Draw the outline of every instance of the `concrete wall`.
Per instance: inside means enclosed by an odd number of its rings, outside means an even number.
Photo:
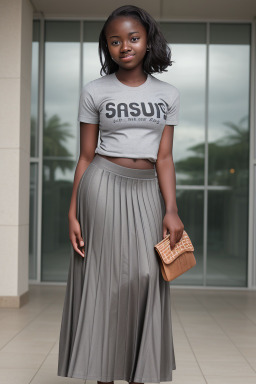
[[[0,52],[1,56],[0,65],[0,176],[1,183],[0,194],[0,306],[21,306],[28,298],[28,284],[29,202],[30,120],[31,70],[32,36],[33,9],[29,0],[0,0]]]

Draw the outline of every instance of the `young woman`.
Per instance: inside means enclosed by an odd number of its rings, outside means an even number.
[[[80,124],[80,156],[76,169],[69,213],[69,233],[72,249],[60,334],[58,372],[59,376],[96,380],[100,383],[110,383],[116,380],[124,380],[130,383],[172,381],[172,370],[176,369],[172,335],[170,285],[162,277],[158,258],[154,247],[169,231],[172,247],[181,238],[184,227],[179,217],[176,202],[176,181],[172,153],[174,125],[178,124],[179,102],[179,92],[177,88],[154,77],[151,73],[162,72],[172,64],[170,50],[154,19],[146,11],[131,5],[117,8],[105,22],[99,38],[99,50],[102,69],[105,75],[88,83],[83,87],[80,97],[78,120]]]

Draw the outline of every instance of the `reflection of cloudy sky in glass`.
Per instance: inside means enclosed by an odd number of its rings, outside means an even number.
[[[248,117],[249,97],[249,46],[241,45],[213,45],[210,49],[210,82],[209,87],[210,91],[209,98],[209,141],[214,141],[225,134],[225,132],[231,132],[225,128],[224,122],[230,121],[233,123],[238,124],[241,118]]]
[[[31,72],[32,70],[31,77],[31,116],[35,117],[36,119],[37,115],[37,111],[38,93],[38,63],[39,43],[37,42],[33,42],[32,45],[32,65]]]
[[[62,122],[68,122],[70,125],[70,130],[75,136],[76,132],[77,107],[79,98],[79,56],[80,50],[79,43],[58,43],[48,42],[45,46],[45,109],[48,118],[57,113]],[[71,146],[69,146],[69,151],[75,154],[75,140],[70,138],[69,138]]]
[[[62,143],[75,158],[77,157],[78,143],[78,129],[77,116],[79,97],[79,71],[80,47],[79,43],[65,43],[47,42],[45,45],[45,111],[48,119],[55,114],[59,116],[61,123],[68,123],[70,127],[65,127],[62,129],[67,130],[75,137],[68,137],[66,141]],[[58,168],[55,173],[55,180],[65,179],[71,181],[72,181],[74,176],[74,171],[65,170],[65,174]]]
[[[174,156],[175,162],[193,154],[187,150],[192,146],[204,142],[205,116],[206,46],[202,44],[171,44],[173,64],[166,73],[153,75],[158,78],[174,85],[180,90],[181,102],[179,124],[175,129],[174,140]],[[213,141],[223,136],[226,132],[231,132],[222,123],[229,121],[237,124],[242,117],[248,116],[249,94],[249,45],[211,45],[209,52],[209,141]],[[63,122],[68,122],[72,133],[77,136],[78,127],[77,118],[79,95],[79,43],[57,43],[47,42],[46,46],[45,87],[45,108],[48,118],[54,114],[58,114]],[[98,43],[84,43],[83,84],[100,76],[100,65],[98,53]],[[69,138],[66,144],[70,152],[76,156],[77,144],[76,139]],[[32,89],[32,114],[36,109],[36,98]],[[33,55],[37,54],[36,49],[33,49]]]
[[[249,96],[249,46],[241,45],[210,45],[209,91],[209,141],[214,141],[223,136],[225,130],[229,132],[222,122],[231,121],[237,124],[240,119],[248,114]],[[174,44],[171,46],[172,52],[172,58],[175,62],[166,73],[155,76],[174,85],[179,89],[181,94],[180,123],[175,132],[175,143],[174,152],[176,160],[186,157],[186,148],[204,140],[205,112],[205,92],[206,60],[206,45],[194,45]]]
[[[85,84],[90,81],[90,80],[95,79],[100,77],[100,70],[101,68],[100,61],[98,53],[98,43],[94,42],[87,42],[83,44],[83,53],[84,53],[83,57],[84,61],[83,66],[83,84]]]
[[[182,158],[187,157],[187,148],[200,142],[204,141],[204,122],[205,100],[205,82],[206,60],[206,49],[205,45],[196,44],[192,45],[179,44],[175,45],[171,46],[173,64],[167,72],[154,76],[175,86],[180,90],[180,105],[179,122],[178,126],[174,127],[174,142],[173,149],[175,161]]]

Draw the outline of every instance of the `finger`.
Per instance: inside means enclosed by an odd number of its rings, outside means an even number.
[[[164,225],[163,228],[163,240],[167,234],[167,229]]]
[[[74,251],[81,255],[83,258],[84,256],[83,252],[80,251],[77,245],[76,241],[72,241],[72,243],[71,241]]]
[[[84,242],[82,238],[82,236],[79,240],[79,243],[80,247],[84,246]]]
[[[79,252],[82,252],[83,258],[85,253],[84,248],[84,242],[82,237],[80,234],[80,239],[78,240],[79,248],[81,248],[81,251]]]
[[[175,245],[176,243],[176,238],[174,233],[172,232],[170,232],[170,245],[172,249]]]
[[[183,232],[179,232],[181,231],[177,232],[176,239],[176,243],[180,241],[183,234]]]
[[[84,257],[84,253],[81,251],[79,249],[76,245],[74,248],[75,252],[77,252],[79,254],[83,257]]]
[[[83,257],[85,253],[85,248],[83,239],[81,238],[80,242],[79,240],[81,251],[82,249]]]
[[[81,232],[80,232],[75,236],[77,236],[76,239],[78,247],[80,247],[80,248],[84,246],[84,242],[82,236],[81,237]]]

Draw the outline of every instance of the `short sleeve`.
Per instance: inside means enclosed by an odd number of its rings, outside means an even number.
[[[80,122],[95,124],[99,124],[99,114],[95,104],[96,104],[91,85],[90,83],[87,83],[82,89],[80,96],[79,103],[78,118],[76,119]]]
[[[166,125],[178,125],[179,121],[180,100],[180,93],[178,89],[177,88],[173,88],[175,89],[175,94],[173,100],[170,104],[167,109],[167,114]]]

